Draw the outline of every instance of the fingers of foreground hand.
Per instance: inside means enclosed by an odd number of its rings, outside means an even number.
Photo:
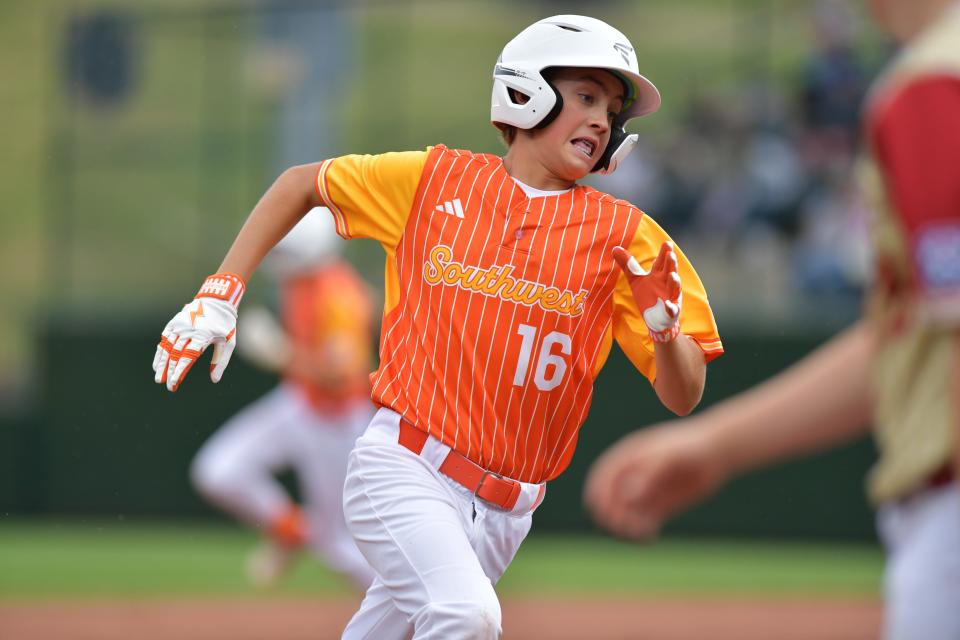
[[[594,506],[592,513],[598,525],[619,536],[636,540],[642,540],[655,536],[663,518],[643,499],[636,499],[636,488],[624,487],[624,478],[618,478],[604,491]],[[625,477],[633,475],[628,472]]]
[[[614,514],[607,528],[613,533],[620,537],[635,541],[646,541],[655,538],[659,533],[661,521],[642,511],[631,509],[623,509]]]
[[[605,508],[606,512],[602,520],[603,525],[617,535],[634,540],[645,540],[656,536],[664,519],[664,513],[655,496],[655,485],[652,481],[652,476],[644,470],[626,470],[617,480],[616,488]]]
[[[606,514],[609,508],[611,485],[610,479],[611,473],[607,454],[599,459],[590,467],[585,481],[583,493],[583,504],[594,519],[598,520]]]
[[[609,526],[619,521],[625,511],[631,496],[637,493],[637,475],[642,473],[642,469],[637,468],[639,463],[626,454],[625,450],[615,450],[605,455],[591,468],[585,488],[584,499],[587,507],[599,525]]]

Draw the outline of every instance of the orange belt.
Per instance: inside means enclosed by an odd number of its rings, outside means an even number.
[[[484,469],[464,456],[451,449],[438,470],[466,488],[478,497],[509,511],[515,506],[521,492],[521,483],[498,475]],[[401,418],[398,443],[419,456],[424,447],[429,435]]]

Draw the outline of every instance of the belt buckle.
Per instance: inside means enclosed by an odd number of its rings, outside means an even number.
[[[500,480],[503,480],[502,476],[491,471],[484,469],[479,481],[476,486],[472,491],[474,495],[477,495],[487,477],[490,476]]]

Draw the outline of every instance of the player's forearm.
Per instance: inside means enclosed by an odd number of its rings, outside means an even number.
[[[258,202],[244,224],[219,268],[219,272],[234,273],[247,281],[268,251],[312,208],[320,205],[312,185],[317,165],[301,165],[287,170],[275,181]]]
[[[770,380],[717,405],[695,418],[696,426],[709,434],[711,446],[730,473],[737,473],[849,441],[867,432],[870,416],[869,370],[872,351],[872,331],[866,322],[862,321],[834,338],[798,363]]]
[[[681,416],[687,415],[699,404],[704,388],[706,366],[702,351],[698,345],[686,335],[680,334],[676,339],[666,343],[655,343],[655,354],[657,373],[654,388],[660,400],[668,409]]]

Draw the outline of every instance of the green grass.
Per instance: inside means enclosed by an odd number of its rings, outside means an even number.
[[[529,538],[500,585],[500,590],[511,595],[574,594],[601,598],[627,594],[654,596],[691,595],[710,598],[737,595],[756,597],[811,596],[878,597],[883,555],[872,546],[851,546],[671,540],[641,547],[598,537],[554,537],[535,534]],[[111,598],[145,599],[201,596],[228,597],[260,595],[245,584],[242,571],[243,558],[257,540],[253,534],[236,527],[220,525],[111,522],[39,522],[2,520],[0,524],[0,600]],[[344,581],[311,561],[303,561],[271,595],[278,597],[311,594],[347,595],[351,591]]]
[[[796,595],[838,595],[872,597],[878,594],[883,559],[881,550],[869,545],[825,545],[773,542],[668,540],[641,546],[603,538],[534,537],[526,543],[503,581],[503,587],[513,592],[533,591],[555,593],[582,591],[603,596],[613,593],[642,592],[649,594],[694,594],[706,597],[738,595],[781,597]]]
[[[100,523],[38,523],[19,522],[0,524],[0,598],[149,597],[194,595],[199,594],[231,596],[255,593],[244,581],[243,564],[245,556],[258,541],[254,534],[235,527],[207,525]],[[351,592],[345,582],[311,562],[301,562],[277,591],[278,595],[324,592],[345,594]]]

